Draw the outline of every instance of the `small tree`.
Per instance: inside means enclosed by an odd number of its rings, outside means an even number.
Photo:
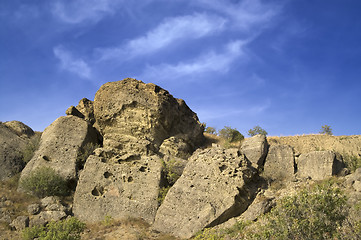
[[[256,126],[252,129],[251,128],[248,132],[248,135],[252,137],[253,136],[260,134],[266,136],[268,133],[262,128],[258,125]]]
[[[205,130],[206,133],[212,134],[216,134],[216,129],[212,127],[207,127]]]
[[[333,135],[331,127],[328,125],[323,125],[321,128],[320,134],[331,135]]]
[[[219,136],[220,136],[230,142],[238,142],[243,140],[244,138],[244,136],[236,129],[232,129],[231,127],[225,126],[224,128],[219,131]]]

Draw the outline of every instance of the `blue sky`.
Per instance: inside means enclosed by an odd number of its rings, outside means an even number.
[[[59,117],[65,114],[66,109],[84,97],[93,100],[96,92],[102,84],[130,77],[160,85],[176,97],[184,99],[191,109],[197,113],[200,120],[220,130],[224,125],[236,128],[245,135],[250,128],[260,124],[271,135],[288,135],[318,133],[324,124],[330,125],[335,135],[346,135],[361,134],[361,0],[315,0],[311,1],[297,0],[192,0],[139,0],[135,1],[123,0],[0,0],[0,121],[19,120],[36,130],[41,131]]]

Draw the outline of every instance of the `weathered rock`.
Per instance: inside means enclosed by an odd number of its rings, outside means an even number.
[[[28,213],[31,215],[35,215],[39,213],[41,208],[40,209],[40,205],[38,204],[32,204],[28,206],[27,209]]]
[[[355,172],[345,177],[346,181],[346,186],[350,189],[354,189],[356,191],[361,192],[361,168],[359,168],[355,170]]]
[[[331,176],[336,175],[343,169],[343,164],[340,160],[336,158],[336,154],[331,151],[315,151],[305,154],[301,154],[298,160],[297,166],[298,172],[298,177],[310,177],[314,180],[321,180]]]
[[[4,124],[0,123],[0,180],[4,180],[9,178],[18,173],[24,168],[25,164],[23,161],[23,154],[22,152],[25,148],[27,144],[28,140],[19,136],[16,132]]]
[[[21,179],[27,176],[36,169],[43,166],[52,168],[67,180],[77,180],[77,171],[82,167],[77,160],[77,157],[81,154],[80,150],[88,143],[97,143],[97,135],[95,129],[92,127],[84,120],[74,116],[64,116],[66,117],[61,117],[54,121],[50,126],[46,128],[42,135],[39,148],[36,152],[33,157],[23,170],[21,175]]]
[[[159,150],[162,154],[184,159],[188,159],[193,151],[192,150],[188,144],[182,139],[179,139],[175,137],[171,137],[169,138],[164,140],[161,146],[160,145],[160,150]]]
[[[43,211],[36,215],[30,216],[29,227],[38,226],[43,226],[50,222],[51,221],[59,221],[64,219],[68,216],[67,215],[64,211]]]
[[[125,161],[115,161],[95,156],[90,156],[85,165],[84,169],[81,173],[74,197],[73,210],[75,216],[84,221],[93,222],[103,220],[105,216],[110,216],[116,219],[127,217],[143,218],[148,223],[153,223],[158,206],[158,198],[162,167],[161,159],[156,156],[143,157],[129,159]]]
[[[66,115],[70,115],[75,116],[80,118],[84,118],[84,116],[76,107],[72,106],[71,106],[66,110],[65,114],[66,112]]]
[[[76,108],[84,115],[84,119],[93,124],[95,123],[94,111],[93,102],[90,100],[86,98],[84,98],[80,100]]]
[[[134,148],[138,148],[138,153],[143,155],[150,154],[157,151],[164,140],[173,137],[183,140],[192,151],[203,142],[204,138],[203,133],[203,128],[198,119],[195,113],[190,110],[183,100],[176,99],[165,90],[153,84],[146,84],[135,79],[128,78],[121,81],[105,83],[96,93],[94,103],[94,113],[96,121],[104,138],[104,147],[109,147],[117,150],[119,155],[134,152]],[[135,146],[140,144],[140,148]]]
[[[158,210],[153,228],[156,230],[172,234],[182,238],[188,238],[204,228],[214,226],[240,214],[247,208],[254,194],[248,187],[247,183],[249,183],[254,175],[255,169],[250,167],[250,163],[241,155],[240,157],[237,149],[231,149],[227,150],[220,148],[210,148],[212,149],[197,150],[188,161],[188,163],[181,176],[167,194],[164,201]]]
[[[29,217],[27,216],[19,216],[11,222],[10,226],[16,230],[22,230],[29,226]]]
[[[267,141],[266,136],[262,135],[257,135],[250,138],[245,139],[242,144],[241,149],[241,151],[245,156],[252,164],[254,167],[258,168],[262,168],[264,163],[265,158],[267,154],[268,149],[268,145]]]
[[[26,137],[30,137],[34,135],[35,134],[33,130],[30,127],[19,121],[8,121],[10,122],[5,122],[4,125],[5,125],[11,129],[20,136],[25,135]]]
[[[45,208],[50,205],[55,204],[60,204],[60,199],[58,197],[52,196],[47,196],[49,197],[42,198],[41,201],[41,205],[44,209]]]
[[[289,180],[293,178],[295,170],[293,150],[290,146],[286,145],[271,145],[268,152],[265,162],[263,176],[270,179],[275,180]]]
[[[252,203],[247,209],[238,219],[238,221],[254,221],[260,216],[270,211],[270,210],[275,204],[272,198],[268,198],[263,195],[264,194],[259,194]]]

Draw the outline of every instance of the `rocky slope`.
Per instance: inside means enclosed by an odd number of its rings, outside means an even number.
[[[76,107],[72,106],[66,110],[67,116],[63,116],[54,121],[42,134],[39,148],[21,173],[20,180],[25,179],[38,169],[44,166],[52,168],[67,181],[74,194],[73,199],[65,201],[44,199],[28,207],[28,212],[15,218],[8,215],[6,219],[16,229],[22,229],[28,226],[43,225],[52,220],[60,220],[72,215],[89,224],[95,224],[110,218],[117,221],[130,218],[140,219],[154,231],[172,235],[181,238],[189,238],[205,228],[221,226],[229,226],[240,220],[254,220],[271,209],[279,198],[313,182],[335,176],[343,177],[351,172],[345,168],[344,160],[348,155],[360,156],[360,136],[348,136],[340,137],[326,136],[268,137],[259,135],[246,139],[237,147],[226,149],[216,144],[206,145],[202,127],[196,115],[183,100],[175,98],[165,90],[155,85],[128,78],[121,81],[104,84],[96,93],[94,101],[82,99]],[[0,153],[0,160],[2,175],[8,177],[22,170],[25,164],[16,150],[23,148],[32,133],[31,129],[17,122],[0,124],[0,140],[4,143]],[[352,200],[360,201],[360,180],[358,174],[347,176],[347,188],[352,190]],[[276,182],[280,188],[273,189]],[[107,234],[111,240],[112,234]]]

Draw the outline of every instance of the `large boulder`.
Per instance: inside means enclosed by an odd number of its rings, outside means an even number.
[[[0,122],[0,180],[4,180],[9,178],[18,173],[24,168],[25,164],[23,160],[23,153],[30,139],[26,137],[28,136],[23,136],[22,128],[20,129],[16,127],[21,125],[14,121],[12,122],[8,122],[4,124]],[[25,129],[31,129],[24,124],[27,128]],[[30,131],[24,131],[29,133]]]
[[[158,210],[153,228],[156,230],[172,234],[182,238],[188,238],[204,228],[217,225],[231,218],[241,214],[248,206],[254,196],[254,190],[250,190],[250,183],[256,171],[244,157],[240,155],[237,149],[230,149],[226,150],[219,147],[202,150],[197,150],[188,161],[182,175],[168,192],[163,202]]]
[[[77,186],[74,198],[73,209],[74,215],[81,220],[89,222],[103,221],[106,216],[110,216],[116,219],[131,217],[142,218],[151,225],[153,223],[158,206],[158,197],[161,178],[162,166],[162,162],[160,158],[156,156],[143,156],[138,159],[127,160],[118,162],[111,161],[102,157],[92,155],[88,159],[82,172]],[[101,149],[96,150],[99,153]]]
[[[44,131],[41,137],[39,149],[35,153],[33,157],[23,170],[21,175],[21,179],[27,177],[31,172],[40,167],[51,167],[63,177],[69,181],[76,180],[79,168],[82,168],[81,164],[78,160],[78,156],[81,154],[81,149],[88,143],[97,143],[97,135],[95,129],[88,124],[85,120],[74,116],[65,116],[57,119],[48,127]]]
[[[135,79],[128,78],[121,81],[105,83],[97,92],[94,101],[94,112],[96,123],[104,139],[104,147],[113,149],[119,155],[126,154],[137,149],[138,153],[147,155],[157,153],[163,141],[171,137],[176,138],[187,145],[187,147],[182,147],[191,153],[204,141],[203,128],[198,119],[196,114],[189,108],[183,100],[175,98],[165,90],[156,85],[150,83],[146,84]]]
[[[268,149],[268,145],[267,141],[266,136],[262,135],[257,135],[250,138],[245,139],[242,144],[241,147],[241,151],[245,156],[252,164],[254,167],[258,168],[262,168],[264,163],[265,158],[267,154]]]
[[[289,180],[293,178],[295,172],[294,155],[292,147],[285,145],[271,145],[268,152],[265,162],[263,176],[272,180]]]
[[[338,159],[336,154],[331,151],[315,151],[304,154],[301,154],[297,161],[298,177],[309,177],[314,180],[321,180],[331,176],[336,175],[343,169],[344,165],[342,160]]]

